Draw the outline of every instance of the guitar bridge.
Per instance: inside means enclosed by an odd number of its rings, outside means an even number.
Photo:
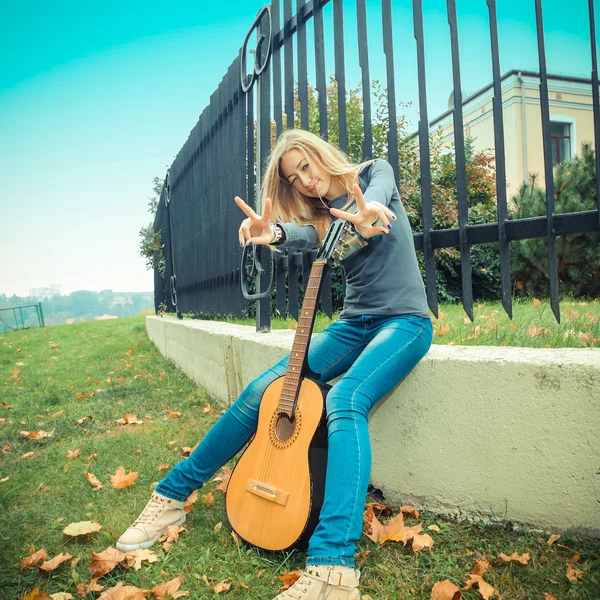
[[[272,502],[273,502],[282,506],[286,506],[289,497],[288,493],[278,489],[259,482],[258,481],[249,479],[246,486],[246,491]]]

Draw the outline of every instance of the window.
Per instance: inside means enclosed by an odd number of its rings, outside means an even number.
[[[551,122],[550,126],[551,134],[552,156],[552,162],[553,166],[563,161],[571,159],[571,126],[569,123],[555,122]]]

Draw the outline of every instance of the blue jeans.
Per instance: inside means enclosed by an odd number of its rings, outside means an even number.
[[[308,363],[312,371],[319,374],[319,381],[327,382],[345,373],[329,392],[326,401],[328,436],[328,460],[324,501],[318,525],[309,542],[307,564],[332,564],[353,566],[356,544],[362,533],[362,518],[371,469],[371,450],[368,429],[368,413],[375,404],[408,374],[429,349],[432,339],[432,325],[430,319],[411,315],[391,316],[364,316],[335,321],[310,341]],[[155,490],[170,498],[183,501],[244,447],[256,430],[260,400],[267,386],[286,372],[288,356],[249,384],[230,408],[213,426],[190,456],[176,465]]]

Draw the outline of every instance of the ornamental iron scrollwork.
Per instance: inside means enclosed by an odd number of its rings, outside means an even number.
[[[259,10],[251,27],[247,34],[240,52],[241,78],[241,86],[244,93],[249,91],[258,77],[268,66],[272,49],[272,26],[271,9],[270,5],[266,5]],[[252,74],[246,74],[247,58],[247,48],[249,40],[255,29],[259,36],[255,49],[250,53],[254,53],[254,62]],[[268,20],[268,34],[261,33],[259,28],[266,13]],[[258,65],[256,62],[262,59],[262,64]],[[266,40],[266,48],[263,47]]]

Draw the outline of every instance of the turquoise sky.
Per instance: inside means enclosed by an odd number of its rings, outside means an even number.
[[[0,38],[0,174],[3,182],[0,293],[26,295],[30,288],[60,283],[64,294],[77,290],[151,291],[154,281],[138,254],[138,229],[149,221],[147,203],[153,176],[163,176],[235,56],[257,11],[264,3],[252,0],[219,3],[179,1],[168,5],[152,1],[86,3],[58,0],[54,3],[34,1],[27,3],[11,3],[3,8],[3,34]],[[543,2],[548,68],[551,72],[589,78],[591,69],[587,1],[563,2],[548,0]],[[487,6],[485,0],[457,0],[463,89],[471,93],[491,82]],[[502,73],[514,68],[538,70],[534,0],[499,0],[498,12]],[[444,0],[424,0],[430,119],[444,111],[452,88],[448,28]],[[397,98],[415,103],[407,114],[416,121],[415,43],[412,34],[412,0],[393,1]],[[367,1],[371,76],[386,81],[381,39],[381,3]],[[347,83],[355,85],[360,81],[356,43],[355,2],[345,2]],[[327,73],[333,73],[333,48],[330,35],[326,43]],[[324,8],[326,27],[331,27],[332,2]]]

